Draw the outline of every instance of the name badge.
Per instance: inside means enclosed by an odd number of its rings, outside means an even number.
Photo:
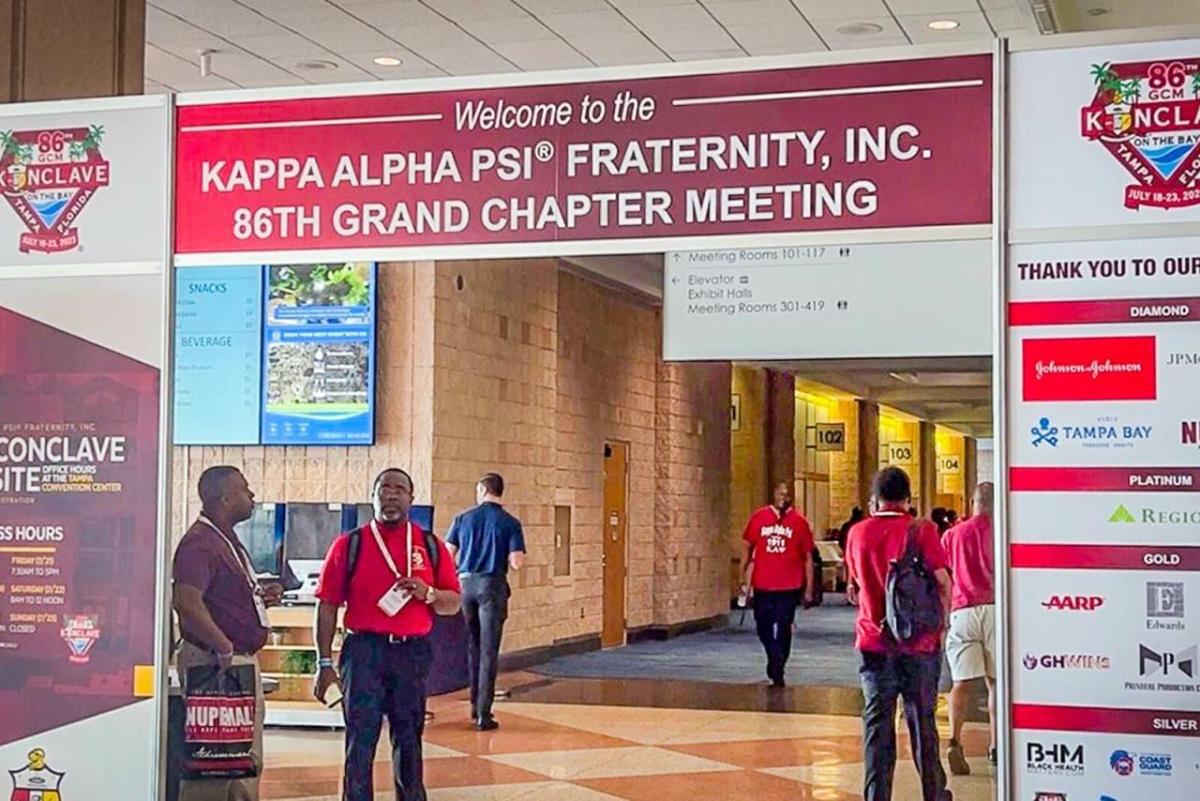
[[[254,602],[260,624],[265,628],[271,628],[271,623],[268,614],[267,608],[264,599],[255,593],[254,598]]]
[[[377,605],[387,616],[392,617],[399,613],[404,606],[411,600],[412,595],[410,591],[401,588],[396,583],[379,600]]]

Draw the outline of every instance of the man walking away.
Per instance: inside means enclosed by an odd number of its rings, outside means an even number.
[[[947,756],[951,771],[955,776],[971,773],[960,741],[969,695],[970,683],[982,678],[986,682],[991,733],[990,761],[995,762],[994,696],[995,674],[995,625],[992,515],[994,503],[994,487],[989,481],[978,485],[974,497],[974,516],[950,529],[945,535],[943,543],[948,555],[953,581],[952,610],[946,642],[946,652],[953,684],[949,699],[951,735]]]
[[[524,564],[525,546],[521,522],[501,506],[506,483],[498,473],[487,473],[476,484],[477,505],[456,518],[447,536],[447,547],[456,560],[463,591],[463,608],[469,631],[468,657],[470,681],[471,716],[479,731],[496,730],[499,726],[492,713],[501,640],[511,592],[507,579],[507,570],[519,571]]]
[[[178,615],[182,641],[177,657],[177,668],[186,695],[191,668],[210,666],[230,667],[253,666],[256,689],[256,710],[251,752],[258,773],[262,772],[264,704],[257,655],[267,641],[269,625],[266,608],[281,602],[283,587],[275,583],[259,585],[253,571],[251,559],[234,531],[235,525],[252,517],[255,497],[242,473],[232,466],[214,466],[202,472],[198,488],[203,512],[187,531],[176,550],[173,565],[173,607]],[[258,801],[260,779],[255,778],[182,780],[179,795],[181,801]]]
[[[792,632],[800,590],[806,587],[806,601],[810,606],[816,597],[812,554],[815,539],[808,523],[793,507],[788,483],[779,483],[774,490],[772,504],[757,511],[751,518],[744,533],[746,548],[744,585],[752,590],[755,621],[758,635],[767,655],[767,675],[775,688],[785,687],[785,667],[791,652]]]
[[[895,709],[898,696],[903,696],[914,758],[921,780],[923,801],[948,801],[952,798],[940,760],[935,713],[941,666],[941,634],[945,626],[944,611],[949,608],[951,586],[946,555],[935,527],[931,522],[914,520],[905,513],[911,493],[909,476],[896,466],[882,469],[872,482],[873,510],[871,517],[855,526],[849,533],[846,558],[850,599],[858,605],[855,643],[861,659],[860,677],[864,695],[864,725],[865,801],[887,801],[891,800],[896,753]],[[922,575],[935,579],[940,608],[919,610],[938,622],[910,632],[893,632],[888,625],[888,594],[904,583],[898,580],[889,589],[889,573],[899,577],[902,558],[908,553],[922,565]],[[927,603],[937,607],[938,599]]]
[[[410,520],[414,489],[412,479],[406,471],[390,467],[377,475],[372,490],[374,518],[365,526],[337,537],[331,544],[320,573],[316,595],[319,601],[315,620],[318,672],[314,682],[314,697],[326,704],[331,686],[341,684],[345,734],[345,759],[342,801],[374,801],[373,768],[383,720],[387,718],[392,748],[393,782],[397,801],[425,801],[422,743],[426,708],[426,683],[432,652],[428,639],[436,615],[456,615],[460,608],[460,588],[449,553],[437,538]],[[337,671],[331,653],[339,609],[344,604],[346,634]]]

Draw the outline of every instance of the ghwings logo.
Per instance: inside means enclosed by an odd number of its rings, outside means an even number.
[[[1137,181],[1125,189],[1125,207],[1132,209],[1148,206],[1168,209],[1200,205],[1200,189],[1196,185],[1200,167],[1200,58],[1114,64],[1108,62],[1091,65],[1096,94],[1081,113],[1082,137],[1103,145]]]
[[[23,131],[0,131],[0,192],[29,231],[21,235],[19,246],[21,252],[57,253],[80,247],[79,233],[74,223],[97,190],[107,186],[110,179],[110,165],[99,152],[104,132],[102,127]]]

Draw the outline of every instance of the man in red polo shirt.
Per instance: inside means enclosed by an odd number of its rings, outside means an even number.
[[[338,537],[331,545],[320,574],[317,591],[316,638],[319,665],[313,693],[322,702],[331,686],[340,683],[344,693],[343,708],[346,730],[343,801],[374,801],[373,764],[383,718],[387,717],[392,742],[395,791],[398,801],[424,801],[422,743],[426,702],[425,682],[432,654],[427,638],[433,627],[433,615],[454,616],[461,608],[460,588],[454,561],[443,544],[408,519],[413,497],[413,481],[405,471],[392,468],[378,474],[373,489],[374,518],[368,525]],[[332,658],[332,643],[340,606],[345,605],[344,624],[347,632],[336,673]]]
[[[857,604],[856,647],[861,657],[860,678],[864,695],[864,733],[865,801],[890,801],[896,756],[895,709],[898,696],[903,696],[914,758],[921,779],[923,801],[948,801],[951,797],[940,758],[935,713],[941,667],[941,630],[928,633],[907,642],[899,642],[886,627],[886,598],[889,569],[904,553],[910,536],[915,539],[926,569],[937,578],[943,617],[949,609],[951,585],[947,558],[934,523],[912,519],[906,512],[911,493],[909,477],[901,468],[889,467],[878,472],[871,487],[875,510],[870,518],[854,526],[848,534],[846,560],[850,601]]]
[[[747,547],[745,562],[744,584],[752,589],[755,621],[758,635],[767,655],[767,675],[774,687],[784,687],[785,667],[791,652],[792,632],[798,599],[802,588],[806,588],[806,601],[811,604],[815,592],[812,555],[815,540],[808,522],[793,508],[790,487],[785,481],[774,488],[772,504],[759,509],[750,519],[743,537]]]

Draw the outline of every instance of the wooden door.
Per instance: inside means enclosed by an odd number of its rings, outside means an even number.
[[[629,444],[614,442],[605,446],[604,472],[603,533],[603,618],[601,638],[602,647],[620,646],[625,643],[626,555],[628,524],[627,508]]]

